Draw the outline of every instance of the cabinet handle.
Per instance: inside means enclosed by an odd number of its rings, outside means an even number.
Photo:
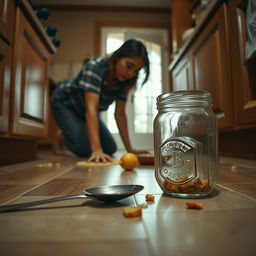
[[[213,107],[213,111],[218,119],[223,118],[225,117],[225,113],[220,109],[217,107]]]

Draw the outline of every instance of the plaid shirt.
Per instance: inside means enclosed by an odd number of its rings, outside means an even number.
[[[113,85],[110,89],[106,89],[108,74],[108,65],[106,59],[98,56],[95,56],[90,59],[83,67],[75,79],[71,80],[66,80],[59,83],[58,84],[52,98],[54,100],[60,100],[68,107],[70,107],[80,114],[84,115],[85,110],[84,95],[84,91],[89,91],[94,92],[100,95],[98,111],[103,111],[107,110],[110,105],[116,100],[120,100],[127,101],[127,92],[123,89],[127,82],[119,82]]]

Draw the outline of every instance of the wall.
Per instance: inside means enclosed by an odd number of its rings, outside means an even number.
[[[55,81],[70,78],[75,75],[80,68],[85,57],[86,58],[96,54],[100,42],[95,42],[95,40],[99,41],[96,34],[97,28],[97,24],[102,23],[117,25],[124,24],[132,24],[132,26],[139,26],[140,24],[148,27],[155,26],[155,27],[164,25],[170,28],[170,14],[167,12],[156,13],[150,12],[146,12],[104,11],[87,11],[83,9],[82,11],[76,10],[52,10],[48,7],[51,13],[51,19],[43,24],[46,25],[50,24],[56,26],[59,30],[57,37],[61,39],[62,44],[55,55],[53,56],[52,61],[51,75]]]

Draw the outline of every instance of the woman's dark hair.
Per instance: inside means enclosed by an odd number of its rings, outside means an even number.
[[[117,60],[121,58],[140,57],[142,58],[144,63],[145,77],[143,81],[142,85],[146,83],[149,77],[150,70],[150,66],[149,62],[148,55],[146,48],[142,42],[134,39],[130,39],[130,40],[125,41],[123,45],[112,54],[108,59],[109,65],[111,70],[113,70],[115,66]],[[129,88],[133,86],[136,82],[138,77],[138,75],[129,80]]]

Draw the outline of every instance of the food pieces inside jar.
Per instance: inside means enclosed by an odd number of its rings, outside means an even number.
[[[192,209],[202,209],[203,208],[203,204],[199,202],[189,201],[190,202],[186,202],[186,204],[187,208]]]
[[[142,209],[139,207],[132,206],[128,206],[124,208],[123,209],[123,215],[126,217],[138,217],[142,215]]]
[[[174,181],[173,183],[165,181],[164,182],[163,184],[165,188],[172,192],[181,193],[198,193],[207,191],[209,188],[209,184],[207,180],[198,178],[195,180],[180,184],[173,184],[176,183],[180,183],[185,181],[189,179],[186,177],[184,177]]]

